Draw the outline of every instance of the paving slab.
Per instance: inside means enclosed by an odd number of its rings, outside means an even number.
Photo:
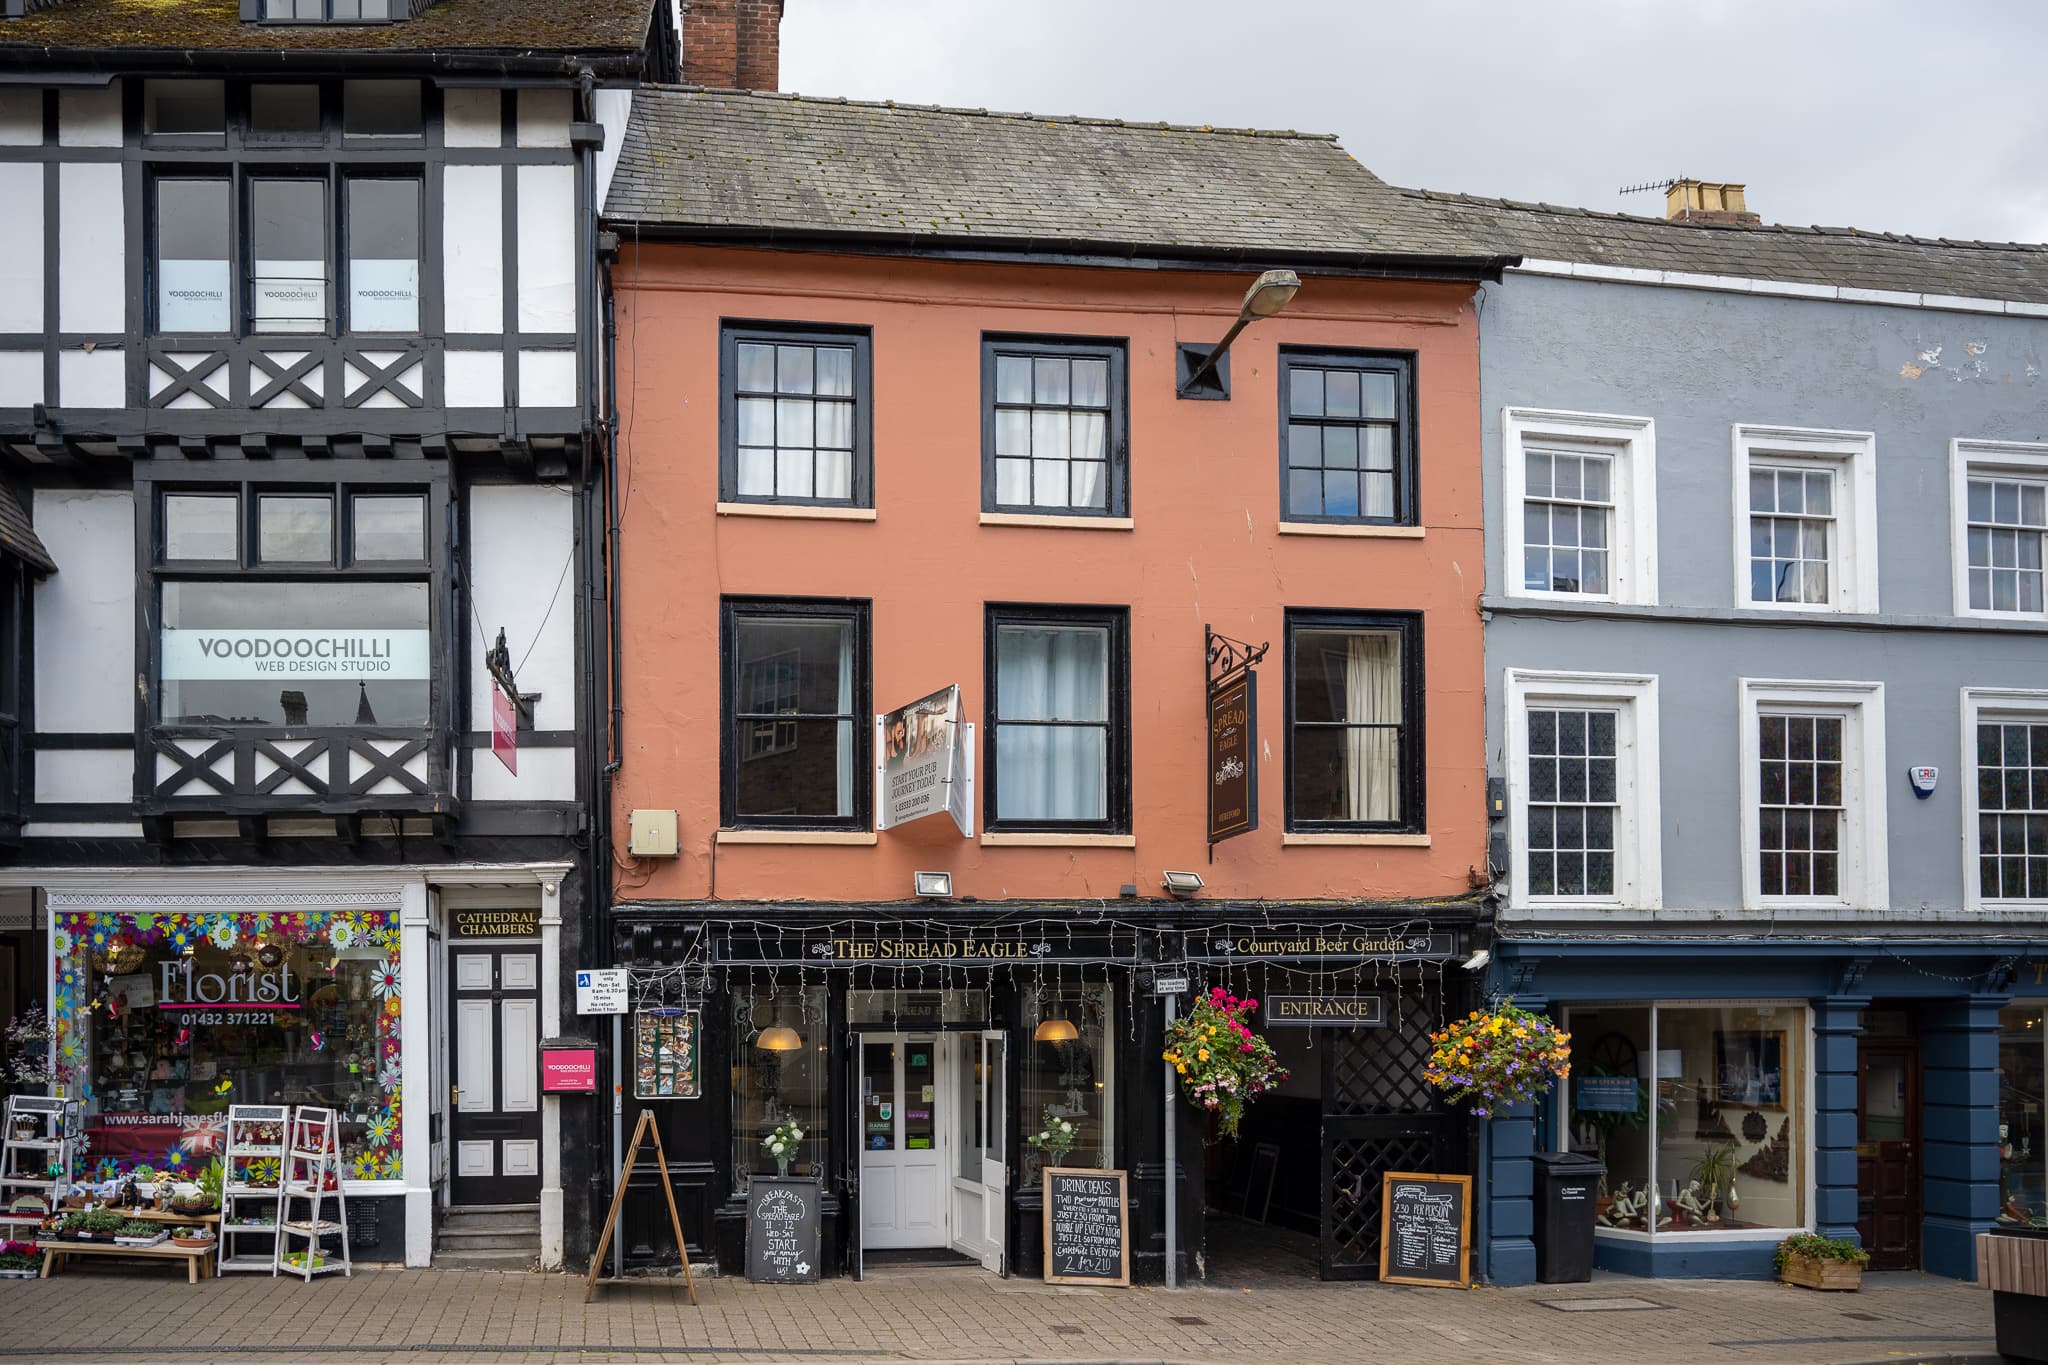
[[[1266,1276],[1173,1291],[1144,1288],[1071,1291],[968,1269],[904,1270],[807,1286],[772,1286],[699,1276],[699,1307],[691,1307],[679,1279],[650,1279],[606,1287],[586,1306],[580,1276],[480,1270],[367,1268],[307,1284],[261,1276],[225,1277],[190,1286],[109,1264],[80,1267],[53,1281],[0,1281],[0,1362],[277,1362],[359,1365],[390,1362],[594,1365],[919,1362],[1184,1363],[1289,1361],[1400,1365],[1425,1362],[1675,1365],[1727,1361],[1846,1365],[1970,1361],[1992,1356],[1989,1295],[1972,1286],[1926,1276],[1888,1276],[1855,1294],[1825,1294],[1764,1282],[1601,1278],[1587,1284],[1451,1290]]]

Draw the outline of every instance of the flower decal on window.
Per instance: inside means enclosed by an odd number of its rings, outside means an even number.
[[[387,959],[378,964],[372,971],[371,980],[373,993],[380,999],[393,1000],[400,996],[401,980],[396,964]]]

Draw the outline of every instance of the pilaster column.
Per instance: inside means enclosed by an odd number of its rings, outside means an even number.
[[[1839,995],[1811,1000],[1813,1018],[1814,1170],[1815,1205],[1810,1219],[1821,1236],[1857,1240],[1859,1208],[1857,1156],[1858,1124],[1857,1100],[1858,1052],[1862,1009],[1869,1005],[1867,996]]]
[[[1925,1271],[1964,1280],[1975,1279],[1975,1236],[1992,1225],[1999,1207],[1999,1163],[1997,1150],[1999,1009],[2008,1002],[2005,995],[1974,994],[1930,1004],[1921,1016],[1922,1084],[1921,1166],[1923,1183],[1922,1260]]]
[[[1507,1286],[1533,1283],[1537,1272],[1534,1233],[1535,1194],[1533,1156],[1539,1146],[1535,1104],[1513,1104],[1498,1110],[1481,1123],[1480,1170],[1484,1278],[1490,1283]],[[1548,1012],[1548,998],[1523,992],[1515,995],[1516,1006],[1538,1012]]]

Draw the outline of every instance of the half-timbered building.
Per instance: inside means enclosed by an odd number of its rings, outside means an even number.
[[[95,1172],[193,1170],[215,1157],[229,1104],[312,1103],[340,1111],[354,1256],[420,1263],[458,1252],[556,1264],[582,1237],[594,1100],[541,1094],[539,1044],[562,1029],[563,976],[594,898],[593,761],[578,743],[602,702],[603,424],[596,384],[596,205],[639,79],[674,79],[678,40],[666,0],[260,0],[168,6],[123,0],[9,1],[0,32],[0,741],[7,1004],[49,1009],[58,1085],[80,1099]]]

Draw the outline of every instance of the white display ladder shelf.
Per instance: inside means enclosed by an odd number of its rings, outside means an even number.
[[[352,1277],[344,1194],[342,1190],[338,1117],[331,1108],[298,1106],[286,1134],[288,1143],[279,1202],[275,1271],[311,1280],[314,1276],[338,1271]],[[319,1263],[321,1238],[337,1234],[341,1241],[340,1253]],[[302,1215],[293,1208],[299,1202],[306,1206]],[[325,1207],[330,1199],[334,1202],[330,1218]],[[296,1266],[290,1262],[293,1256],[301,1258]]]
[[[230,1107],[223,1161],[225,1167],[217,1255],[217,1273],[241,1271],[275,1272],[278,1253],[277,1225],[283,1213],[282,1189],[285,1151],[292,1116],[289,1105],[236,1105]],[[249,1161],[272,1160],[279,1175],[276,1184],[254,1185],[236,1179]],[[267,1223],[252,1215],[260,1212],[269,1215]],[[262,1135],[267,1128],[275,1137]]]
[[[68,1193],[79,1133],[78,1105],[73,1099],[13,1094],[6,1099],[4,1130],[0,1130],[0,1228],[11,1234],[31,1224],[30,1236],[17,1240],[33,1240],[33,1231]],[[45,1206],[42,1213],[13,1212],[14,1201],[28,1196],[39,1198]],[[33,1126],[32,1137],[17,1139],[17,1126]],[[49,1172],[52,1164],[60,1171],[54,1178]]]

